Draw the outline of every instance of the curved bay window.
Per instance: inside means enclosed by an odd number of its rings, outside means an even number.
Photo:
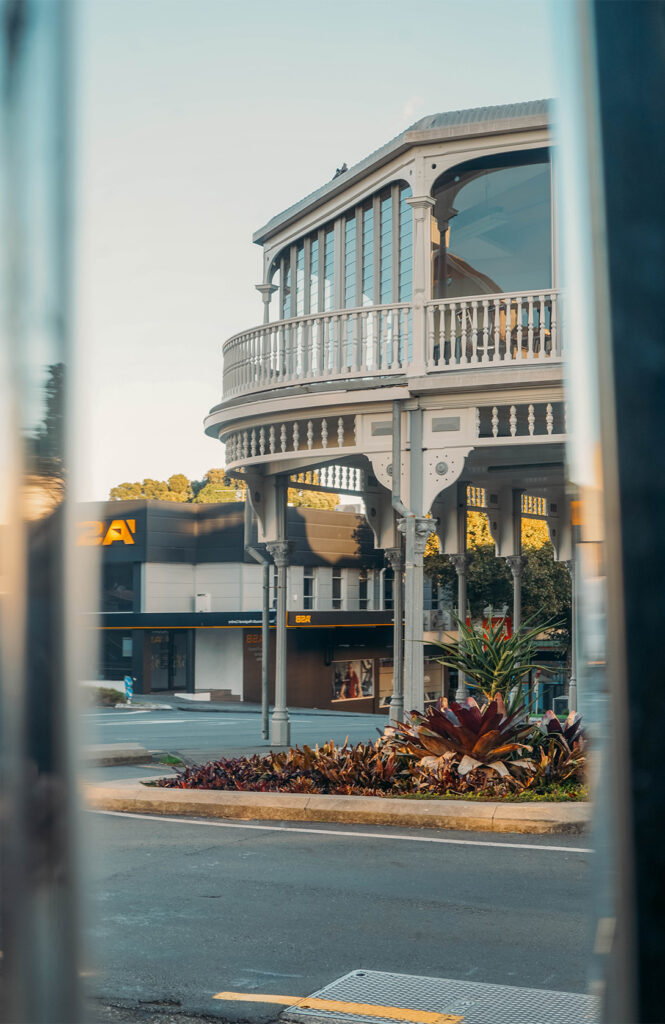
[[[532,291],[552,288],[551,192],[549,150],[541,149],[512,154],[502,154],[466,162],[448,171],[435,182],[432,193],[435,202],[432,221],[432,297],[438,299]]]

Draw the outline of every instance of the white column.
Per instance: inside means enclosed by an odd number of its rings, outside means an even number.
[[[521,623],[522,598],[521,595],[521,581],[523,570],[526,564],[526,557],[522,555],[506,556],[506,561],[509,567],[513,577],[513,631],[516,632],[520,629]]]
[[[269,283],[262,284],[258,284],[254,287],[261,293],[264,305],[263,323],[266,324],[270,322],[270,304],[273,293],[278,290],[277,286]]]
[[[394,572],[393,586],[393,691],[390,708],[390,719],[392,723],[404,721],[403,656],[403,580],[404,558],[402,548],[400,546],[386,549],[384,555]]]
[[[571,582],[571,633],[570,637],[571,657],[571,674],[569,682],[568,705],[570,711],[576,711],[578,706],[577,683],[577,655],[576,614],[577,609],[576,592],[575,563],[575,559],[571,559],[566,562],[570,574]]]
[[[449,557],[455,569],[458,579],[457,617],[462,623],[466,623],[467,607],[467,577],[471,556],[465,553],[451,554]],[[456,698],[458,702],[465,699],[468,695],[468,689],[466,683],[466,676],[459,671]],[[458,635],[458,645],[462,644],[461,630]]]
[[[275,680],[275,700],[272,718],[270,739],[273,746],[283,747],[290,745],[290,723],[287,704],[287,636],[286,632],[287,612],[287,573],[292,543],[286,540],[277,540],[266,545],[277,569],[276,647]]]
[[[412,294],[413,313],[412,318],[413,342],[413,354],[410,371],[424,373],[427,364],[426,341],[426,324],[425,305],[431,294],[431,280],[430,257],[431,241],[430,220],[434,199],[430,196],[419,196],[406,199],[413,211],[413,234],[412,273],[413,277]]]
[[[424,711],[424,659],[423,636],[423,557],[429,535],[434,530],[436,525],[434,521],[421,516],[411,515],[399,521],[398,528],[406,537],[405,574],[405,619],[404,642],[404,706],[407,713],[413,710]]]

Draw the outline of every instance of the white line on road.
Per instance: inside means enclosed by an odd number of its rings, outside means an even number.
[[[238,829],[269,831],[287,833],[300,833],[358,838],[433,843],[438,844],[534,850],[543,850],[558,852],[587,854],[595,852],[590,848],[583,848],[537,844],[455,839],[425,836],[395,835],[390,834],[297,827],[289,827],[214,821],[205,821],[174,817],[101,810],[94,810],[92,813],[151,821],[166,821],[180,824]]]
[[[190,721],[186,719],[175,720],[173,719],[161,720],[151,720],[150,721],[137,723],[131,722],[125,724],[132,725],[149,726],[151,725],[178,724]],[[110,724],[117,725],[123,724],[118,722],[113,722]]]

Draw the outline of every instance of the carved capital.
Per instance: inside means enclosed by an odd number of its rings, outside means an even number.
[[[269,283],[256,284],[255,287],[261,294],[264,302],[269,303],[272,295],[277,289],[276,285]]]
[[[466,576],[467,574],[471,559],[471,555],[464,553],[460,553],[458,554],[453,554],[449,555],[449,558],[454,567],[458,577]]]
[[[512,556],[506,556],[505,560],[509,567],[514,580],[517,581],[521,578],[523,571],[527,561],[526,557],[522,555],[514,555]]]
[[[287,567],[290,563],[290,554],[293,549],[293,542],[289,541],[273,541],[266,544],[267,549],[278,569]]]
[[[392,568],[395,574],[402,572],[404,568],[404,555],[401,547],[384,548],[384,556],[386,560]]]
[[[415,521],[415,554],[420,556],[424,554],[428,539],[431,533],[436,530],[437,520],[424,517],[414,517]],[[398,531],[406,536],[409,519],[403,518],[398,521],[397,527]]]

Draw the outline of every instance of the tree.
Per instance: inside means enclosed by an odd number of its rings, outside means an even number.
[[[522,613],[524,619],[540,614],[564,623],[564,627],[570,632],[571,612],[571,589],[569,573],[565,564],[555,561],[553,548],[548,538],[546,523],[542,520],[522,519],[522,542],[526,563],[522,578]],[[467,595],[472,617],[477,619],[483,616],[485,608],[490,605],[498,612],[512,609],[513,589],[512,577],[504,558],[497,558],[486,515],[481,512],[469,511],[467,522],[467,546],[471,559],[468,574]],[[444,600],[452,605],[456,604],[457,580],[454,568],[448,557],[428,548],[424,560],[425,572],[444,593]]]
[[[243,480],[228,476],[224,468],[211,468],[200,481],[191,481],[183,474],[174,474],[164,481],[147,478],[140,482],[124,482],[112,488],[109,495],[111,500],[125,500],[148,499],[172,502],[197,503],[225,503],[245,500],[246,484]],[[326,509],[333,509],[339,504],[339,495],[294,487],[288,489],[288,503],[294,507],[304,507]]]

